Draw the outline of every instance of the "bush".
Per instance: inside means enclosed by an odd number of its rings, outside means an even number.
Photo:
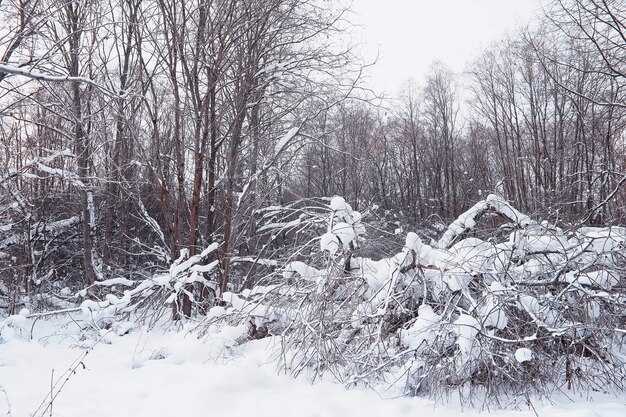
[[[376,260],[356,256],[366,233],[361,216],[339,197],[330,201],[326,232],[319,240],[318,256],[307,263],[292,259],[272,276],[273,285],[256,287],[242,295],[227,294],[225,311],[238,320],[253,320],[255,329],[266,326],[270,334],[283,334],[282,356],[285,368],[296,374],[306,370],[317,376],[328,372],[347,385],[378,385],[401,390],[404,394],[435,397],[457,389],[468,400],[479,392],[492,402],[507,396],[550,395],[555,389],[624,390],[626,297],[624,276],[626,229],[618,227],[598,228],[583,227],[569,234],[554,226],[535,222],[493,194],[460,216],[434,245],[425,245],[415,233],[408,233],[404,248],[393,256]],[[485,216],[502,216],[511,235],[506,239],[491,238],[483,240],[471,236],[478,220]]]

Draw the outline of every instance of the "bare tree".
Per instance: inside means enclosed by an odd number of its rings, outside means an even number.
[[[570,66],[578,71],[593,71],[597,76],[615,78],[622,87],[626,81],[626,6],[621,0],[555,0],[552,4],[552,8],[546,14],[548,21],[552,23],[552,27],[570,39],[574,40],[578,50],[583,54],[592,53],[596,56],[589,61],[581,61],[592,64],[592,68],[584,68],[580,64],[560,61],[557,57],[541,54],[543,59],[558,65]],[[611,105],[622,107],[626,106],[620,98],[605,97],[598,99],[586,96],[584,97],[598,104]],[[562,85],[568,87],[570,91],[576,93],[567,84]]]

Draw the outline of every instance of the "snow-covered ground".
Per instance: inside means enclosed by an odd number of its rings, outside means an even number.
[[[188,332],[156,331],[148,332],[136,330],[122,337],[110,332],[86,354],[85,346],[92,342],[77,340],[71,324],[63,328],[41,320],[34,325],[34,336],[31,342],[28,327],[5,343],[0,344],[0,416],[16,417],[38,415],[66,417],[159,416],[270,416],[274,417],[291,416],[430,416],[489,415],[504,417],[621,417],[626,415],[626,395],[621,398],[598,396],[570,401],[564,397],[555,400],[552,405],[536,403],[533,407],[515,411],[490,411],[466,408],[462,412],[459,405],[435,405],[432,401],[416,398],[385,399],[372,390],[360,389],[346,390],[342,386],[328,382],[311,384],[304,378],[295,379],[287,375],[277,375],[275,363],[268,359],[274,339],[269,338],[233,347],[230,338],[214,337],[202,341]],[[51,410],[47,408],[50,392],[56,395]]]

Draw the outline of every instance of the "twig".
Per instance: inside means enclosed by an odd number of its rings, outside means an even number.
[[[2,386],[0,386],[0,390],[4,395],[7,405],[8,409],[7,410],[6,416],[8,417],[12,417],[11,408],[11,404],[7,393],[4,387]]]
[[[51,379],[50,393],[44,398],[39,406],[32,415],[35,416],[44,416],[47,412],[52,417],[52,409],[53,403],[73,374],[75,374],[80,365],[84,369],[87,369],[83,361],[91,349],[88,349],[83,352],[58,379],[54,383],[54,370],[52,370]]]

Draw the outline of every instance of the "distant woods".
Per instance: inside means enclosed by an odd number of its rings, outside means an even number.
[[[389,208],[398,209],[415,220],[432,215],[450,218],[462,212],[487,193],[497,192],[522,209],[548,219],[598,224],[624,222],[626,214],[626,191],[621,187],[626,177],[626,28],[626,4],[620,1],[554,1],[543,21],[489,46],[460,74],[454,74],[442,63],[434,63],[425,79],[408,82],[390,104],[382,110],[360,102],[343,102],[310,126],[313,132],[325,132],[305,150],[297,181],[306,185],[292,188],[306,191],[307,195],[342,195],[353,202],[375,202]]]
[[[282,205],[307,197],[342,195],[358,209],[370,203],[401,212],[413,222],[434,215],[451,219],[494,191],[524,211],[551,220],[560,219],[593,224],[625,221],[626,28],[626,7],[622,1],[556,0],[542,24],[490,46],[461,74],[454,74],[442,64],[434,64],[425,80],[407,83],[398,96],[381,106],[362,89],[363,65],[350,42],[349,12],[337,2],[310,0],[75,0],[1,0],[0,11],[0,138],[0,292],[56,281],[90,284],[119,273],[141,275],[184,256],[198,254],[209,244],[217,241],[221,293],[228,287],[232,255],[254,255],[255,212],[263,206]]]

